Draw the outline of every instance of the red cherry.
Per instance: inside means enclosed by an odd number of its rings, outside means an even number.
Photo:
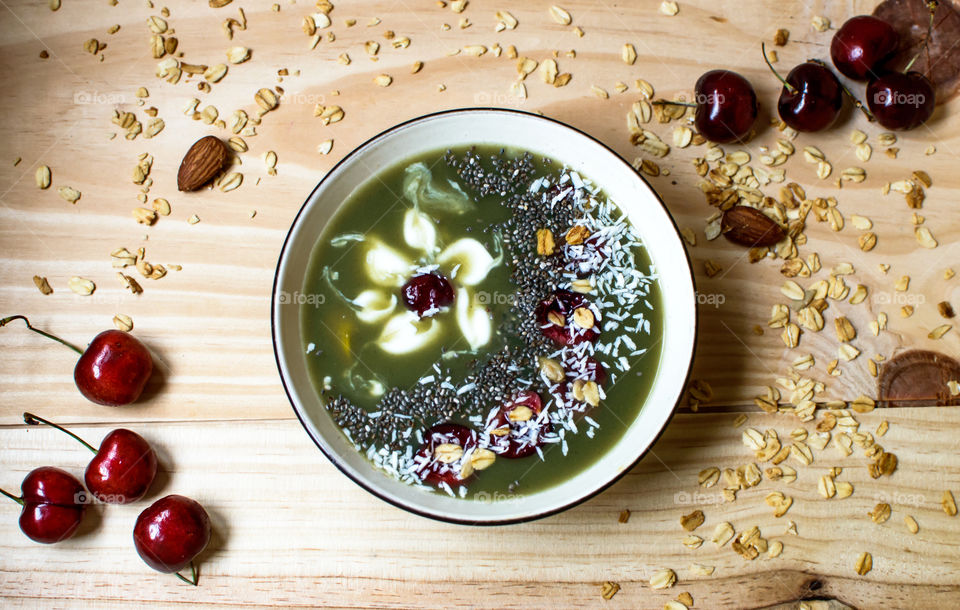
[[[96,454],[87,467],[85,474],[86,487],[97,500],[105,503],[124,504],[139,500],[146,494],[157,473],[157,461],[155,453],[149,443],[139,435],[127,429],[117,429],[110,432],[101,442],[99,451],[72,432],[54,423],[30,413],[23,413],[24,421],[30,425],[46,424],[69,435]]]
[[[871,112],[883,127],[893,130],[907,130],[915,128],[927,121],[932,115],[935,109],[935,92],[932,84],[922,73],[912,71],[906,73],[890,72],[870,82],[866,90],[867,105]]]
[[[211,536],[211,528],[209,516],[203,507],[196,501],[180,495],[169,495],[158,500],[139,514],[133,532],[134,542],[137,552],[147,565],[158,571],[166,573],[175,573],[190,565],[195,558],[207,545]]]
[[[557,290],[552,296],[540,302],[536,310],[536,319],[544,336],[561,345],[575,345],[587,341],[594,342],[600,334],[597,324],[588,329],[582,328],[573,322],[573,314],[576,309],[590,305],[586,298],[581,294],[566,290]],[[564,324],[557,324],[562,319]]]
[[[564,360],[562,364],[565,370],[565,379],[549,387],[549,394],[560,404],[579,411],[587,404],[585,401],[574,398],[572,392],[573,385],[577,380],[596,382],[598,386],[604,387],[608,380],[608,374],[604,366],[597,360],[590,356],[580,357],[575,356]],[[577,409],[578,404],[581,408]]]
[[[844,89],[835,75],[823,63],[816,60],[810,60],[793,68],[785,80],[768,60],[765,44],[761,44],[763,57],[767,65],[783,86],[778,101],[778,113],[785,124],[798,131],[813,132],[825,129],[835,122],[843,106]]]
[[[696,107],[695,116],[695,125],[699,133],[712,142],[727,143],[743,139],[750,133],[758,114],[757,96],[750,82],[742,76],[729,70],[712,70],[703,74],[698,80],[695,86]]]
[[[450,444],[461,446],[465,454],[477,445],[477,437],[476,432],[465,426],[452,423],[442,423],[430,428],[424,436],[424,442],[414,458],[419,465],[416,471],[423,481],[429,484],[436,485],[443,483],[452,486],[461,484],[465,479],[460,478],[461,467],[460,460],[450,463],[444,463],[435,458],[434,452],[437,445]]]
[[[36,542],[47,544],[57,543],[74,535],[82,520],[86,507],[86,492],[80,482],[68,472],[54,467],[41,467],[29,472],[21,484],[22,496],[19,498],[3,490],[0,492],[23,506],[19,521],[19,525],[24,534]]]
[[[879,67],[897,51],[900,37],[890,24],[876,17],[868,15],[860,15],[847,20],[833,36],[830,50],[833,63],[842,74],[854,80],[866,80],[871,77],[876,77]]]
[[[449,281],[441,275],[434,273],[427,273],[412,277],[401,289],[401,299],[407,308],[423,317],[425,312],[429,318],[440,309],[453,303],[455,296],[453,289]]]
[[[837,78],[829,69],[815,62],[806,62],[793,68],[788,75],[778,100],[778,114],[785,123],[798,131],[807,132],[815,132],[823,130],[833,125],[840,113],[843,103],[843,91]]]
[[[91,401],[101,405],[120,406],[130,404],[139,398],[151,375],[153,367],[152,357],[144,345],[131,334],[117,330],[107,330],[97,335],[85,351],[56,336],[32,326],[26,317],[19,314],[0,319],[0,328],[13,320],[23,320],[28,329],[67,346],[81,355],[74,369],[75,383],[82,394]]]
[[[502,457],[513,459],[525,457],[534,453],[538,447],[544,443],[544,437],[552,431],[552,425],[547,417],[541,421],[538,417],[542,411],[542,399],[535,391],[526,390],[519,393],[512,401],[502,406],[488,422],[486,428],[491,443],[490,449]],[[527,421],[512,421],[509,416],[518,406],[526,406],[533,412],[533,416]],[[491,432],[495,430],[502,430],[507,428],[507,434],[501,436]]]
[[[77,387],[84,396],[95,403],[108,406],[122,406],[135,402],[141,394],[152,372],[153,365],[150,353],[140,341],[127,332],[112,329],[102,332],[96,336],[78,360],[74,372],[74,376]]]
[[[127,429],[117,429],[110,432],[102,441],[96,455],[89,464],[84,477],[87,488],[101,501],[123,504],[134,502],[142,498],[146,494],[156,475],[158,467],[156,455],[149,443],[141,436]]]

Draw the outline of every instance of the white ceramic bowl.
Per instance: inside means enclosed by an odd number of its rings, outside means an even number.
[[[494,109],[464,109],[428,115],[393,127],[361,145],[331,170],[311,193],[295,219],[284,244],[275,277],[272,305],[272,328],[274,348],[284,387],[300,421],[320,449],[342,472],[371,493],[399,507],[421,515],[452,522],[475,524],[500,524],[524,521],[556,513],[591,497],[625,474],[649,449],[666,426],[683,391],[691,365],[696,333],[696,299],[691,266],[675,225],[657,194],[627,162],[595,139],[563,123],[524,112]],[[664,315],[662,358],[646,403],[615,446],[579,474],[554,487],[528,495],[496,497],[484,501],[457,499],[408,486],[378,471],[348,442],[323,407],[307,372],[298,304],[288,296],[302,292],[306,270],[316,241],[337,207],[376,172],[419,154],[457,146],[488,143],[525,150],[553,158],[595,181],[624,211],[638,230],[660,277]]]

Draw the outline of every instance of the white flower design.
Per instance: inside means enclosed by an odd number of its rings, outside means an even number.
[[[454,183],[452,191],[438,188],[433,183],[429,172],[423,164],[415,164],[406,170],[404,193],[415,205],[404,213],[402,234],[405,244],[420,255],[412,257],[376,238],[357,234],[345,234],[331,240],[334,246],[341,246],[351,242],[362,242],[364,267],[368,278],[378,287],[365,289],[353,299],[343,297],[354,309],[359,320],[366,324],[383,324],[382,330],[375,343],[384,351],[397,355],[415,352],[434,342],[442,333],[443,325],[435,316],[445,314],[445,310],[421,317],[398,304],[397,292],[412,276],[439,271],[446,277],[455,290],[453,311],[457,326],[473,352],[490,342],[493,330],[491,317],[473,290],[486,279],[491,270],[503,262],[502,252],[495,258],[480,241],[472,238],[461,238],[442,248],[435,221],[421,210],[421,203],[456,213],[463,213],[467,204],[473,205]]]

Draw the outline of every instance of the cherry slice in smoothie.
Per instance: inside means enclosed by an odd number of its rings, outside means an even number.
[[[575,345],[587,341],[594,342],[600,334],[595,324],[589,328],[585,328],[574,322],[574,312],[579,308],[589,308],[589,303],[583,295],[565,290],[557,290],[554,295],[540,302],[536,311],[536,319],[542,333],[551,340],[560,345]]]
[[[609,256],[609,250],[604,239],[596,235],[592,235],[580,244],[566,244],[563,249],[565,260],[565,268],[583,278],[595,274],[600,271]]]
[[[591,356],[585,356],[583,358],[564,363],[567,370],[567,375],[575,380],[582,379],[585,381],[595,381],[599,386],[604,386],[608,377],[606,369],[601,363]]]
[[[449,281],[444,277],[435,273],[425,273],[411,278],[401,289],[401,300],[408,309],[417,313],[419,317],[431,316],[442,308],[452,304],[455,297],[454,291]]]
[[[469,476],[464,479],[460,477],[462,462],[460,458],[477,445],[477,435],[475,431],[465,426],[452,423],[443,423],[432,427],[424,435],[424,442],[414,459],[420,465],[415,472],[426,483],[434,485],[445,483],[452,487],[463,483]],[[452,459],[458,452],[460,457]],[[450,446],[460,447],[458,451]]]
[[[529,456],[544,442],[544,438],[552,429],[549,419],[538,420],[542,409],[542,400],[537,392],[526,390],[521,392],[510,402],[502,406],[488,424],[487,429],[490,435],[490,449],[501,457],[513,459]]]

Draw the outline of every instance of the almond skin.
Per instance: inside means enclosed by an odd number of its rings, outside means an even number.
[[[771,246],[782,240],[785,236],[784,230],[774,221],[758,210],[748,206],[739,205],[731,208],[725,212],[722,221],[722,230],[727,239],[738,244],[750,247],[762,247]]]
[[[195,191],[211,180],[223,167],[228,155],[227,147],[220,139],[214,136],[206,136],[193,144],[182,159],[178,173],[178,190],[183,191]]]

